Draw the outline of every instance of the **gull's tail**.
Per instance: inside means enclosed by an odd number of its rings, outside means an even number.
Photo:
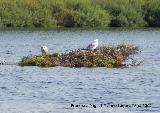
[[[17,65],[19,64],[14,62],[10,62],[2,61],[4,62],[0,62],[0,65]]]
[[[80,48],[82,49],[78,49],[81,50],[90,50],[86,48]]]

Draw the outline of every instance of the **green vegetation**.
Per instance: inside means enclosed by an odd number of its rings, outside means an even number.
[[[9,28],[7,27],[16,28],[44,28],[67,27],[79,27],[83,28],[90,27],[88,28],[95,27],[103,28],[110,27],[160,27],[160,0],[0,0],[0,28]]]
[[[30,66],[49,67],[59,66],[70,67],[117,67],[126,66],[126,64],[124,64],[125,60],[126,60],[130,57],[128,56],[138,52],[138,48],[132,45],[128,45],[122,44],[123,45],[112,46],[108,46],[98,47],[97,49],[90,51],[92,50],[78,50],[72,51],[65,53],[55,53],[48,55],[29,56],[22,58],[22,59],[19,64],[21,66]]]
[[[146,3],[146,5],[144,7],[145,20],[147,21],[148,25],[148,26],[155,27],[160,27],[160,1],[158,0],[147,0]]]

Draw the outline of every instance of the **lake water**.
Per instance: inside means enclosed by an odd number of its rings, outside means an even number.
[[[9,65],[0,65],[0,112],[3,113],[160,113],[160,30],[140,30],[126,31],[120,30],[98,31],[0,31],[0,62]],[[96,38],[98,38],[100,45],[108,44],[108,45],[125,43],[132,44],[139,46],[141,53],[133,57],[139,60],[143,60],[143,63],[139,66],[135,67],[123,68],[79,68],[57,67],[46,68],[32,67],[21,67],[16,65],[23,56],[40,54],[40,46],[45,45],[48,47],[50,52],[63,52],[69,50],[81,48],[85,47]],[[132,106],[123,108],[117,107],[112,108],[110,105],[117,105],[120,104],[128,105],[133,104],[151,104],[145,108],[140,106],[137,108]],[[80,107],[73,107],[73,105],[80,105]],[[86,105],[87,107],[82,107],[82,105]]]

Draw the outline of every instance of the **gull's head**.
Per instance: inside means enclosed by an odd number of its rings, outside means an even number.
[[[47,46],[42,46],[43,48],[47,48]]]
[[[98,42],[98,39],[95,39],[94,42]]]
[[[42,46],[41,49],[45,50],[48,49],[46,46]]]

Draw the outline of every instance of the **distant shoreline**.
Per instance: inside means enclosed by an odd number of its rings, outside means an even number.
[[[141,31],[160,31],[160,27],[147,27],[135,28],[131,28],[115,27],[109,27],[104,29],[100,28],[0,28],[0,32],[5,32],[12,31],[10,32],[14,31],[12,32],[16,31],[14,32],[19,31],[29,31],[33,32],[36,31],[34,32],[39,31],[46,31],[46,32],[50,31],[61,32],[66,31],[70,32],[71,30],[72,32],[76,31],[74,32],[79,31],[98,31],[96,32],[101,31],[138,31],[136,30]]]

